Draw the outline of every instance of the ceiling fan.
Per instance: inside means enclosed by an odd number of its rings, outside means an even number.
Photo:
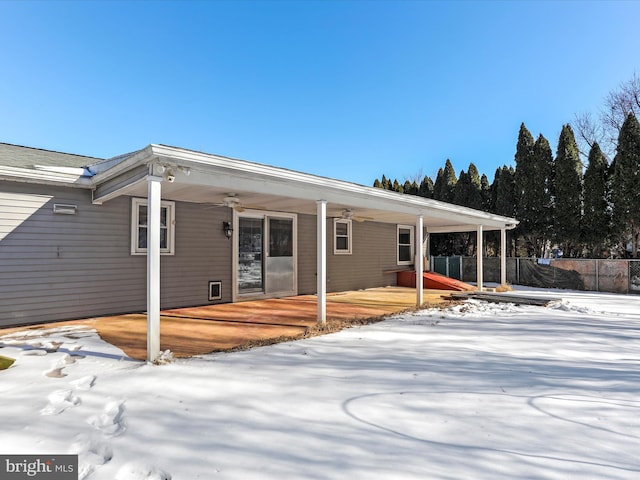
[[[211,206],[232,208],[234,210],[239,213],[243,212],[247,209],[266,210],[266,207],[257,205],[243,205],[240,200],[238,196],[234,193],[229,193],[221,200],[223,201],[218,203],[208,204]]]
[[[355,214],[352,209],[345,209],[343,210],[342,211],[341,218],[351,220],[353,220],[357,222],[363,222],[367,220],[374,220],[374,218],[372,217],[368,217],[355,215]]]

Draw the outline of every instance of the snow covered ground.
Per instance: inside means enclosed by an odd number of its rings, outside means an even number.
[[[229,354],[217,354],[154,366],[127,359],[120,350],[102,341],[94,331],[76,327],[61,327],[26,335],[14,334],[0,338],[0,354],[18,359],[12,367],[0,373],[0,446],[3,454],[79,453],[81,479],[125,480],[264,479],[640,479],[640,297],[607,294],[525,290],[527,294],[562,298],[562,302],[546,308],[470,301],[444,310],[427,310],[396,316],[378,324],[345,330],[335,334]]]

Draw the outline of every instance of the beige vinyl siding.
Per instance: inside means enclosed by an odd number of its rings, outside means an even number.
[[[398,268],[396,261],[396,225],[373,222],[352,222],[352,253],[348,255],[343,254],[333,255],[333,219],[327,219],[327,291],[332,292],[396,285],[396,275],[383,272]],[[299,248],[298,270],[299,274],[299,294],[314,294],[316,289],[316,220],[315,216],[300,215],[298,236]]]
[[[129,197],[118,198],[99,205],[91,205],[91,192],[86,190],[0,181],[0,325],[25,324],[146,310],[146,256],[130,256],[130,232],[131,202]],[[198,204],[176,203],[176,255],[161,257],[161,282],[162,308],[208,304],[208,280],[223,281],[223,301],[231,301],[231,245],[222,232],[222,221],[229,216],[227,208],[208,208]],[[53,215],[53,203],[73,204],[79,206],[77,215]]]
[[[360,222],[352,221],[352,253],[348,255],[333,255],[333,249],[328,249],[327,258],[327,275],[328,279],[327,290],[331,292],[370,288],[397,284],[395,274],[385,274],[385,270],[396,269],[396,225],[379,223],[370,221]],[[331,219],[327,226],[327,245],[333,245],[333,222]]]
[[[317,289],[317,279],[316,275],[317,267],[317,259],[316,255],[317,243],[316,235],[317,229],[316,217],[311,215],[301,215],[298,215],[298,260],[298,293],[302,295],[305,294],[315,294]]]
[[[216,207],[184,202],[176,202],[175,211],[176,222],[175,241],[175,254],[171,256],[161,256],[161,294],[162,308],[169,308],[209,304],[208,297],[208,281],[222,281],[222,300],[215,303],[232,302],[231,269],[232,241],[225,237],[222,227],[223,222],[231,219],[230,209],[226,207]],[[146,256],[138,257],[146,264]]]

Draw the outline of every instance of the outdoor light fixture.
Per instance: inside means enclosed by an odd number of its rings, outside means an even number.
[[[54,204],[53,207],[53,212],[54,214],[58,214],[75,215],[77,212],[77,205],[61,204]]]
[[[227,238],[227,239],[231,239],[231,238],[233,234],[233,229],[231,225],[231,222],[227,221],[223,221],[223,229],[224,233]]]

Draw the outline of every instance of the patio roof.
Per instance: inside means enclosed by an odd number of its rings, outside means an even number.
[[[223,205],[226,197],[235,196],[240,207],[304,214],[316,215],[317,200],[327,201],[327,217],[338,217],[348,210],[358,219],[387,223],[414,223],[417,215],[423,216],[426,230],[433,233],[475,231],[480,224],[485,231],[514,228],[519,223],[515,219],[425,198],[388,191],[344,181],[246,161],[163,145],[150,145],[140,151],[88,167],[96,173],[92,180],[94,188],[94,202],[101,203],[122,195],[147,196],[147,176],[157,176],[169,181],[162,182],[162,199],[218,205]]]

